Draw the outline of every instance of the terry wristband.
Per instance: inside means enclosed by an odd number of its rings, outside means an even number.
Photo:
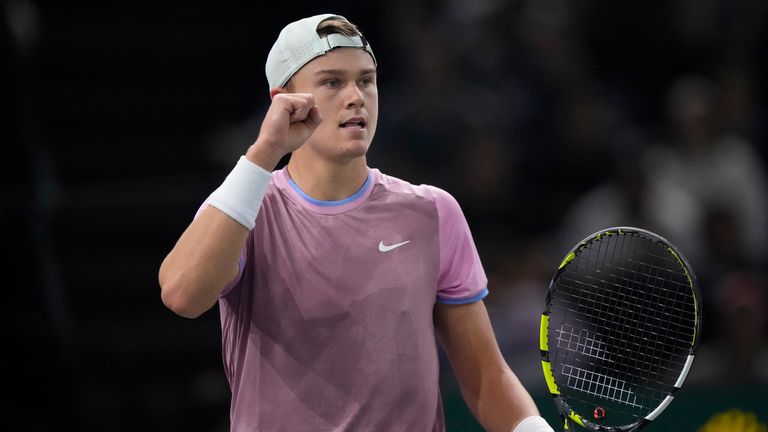
[[[272,176],[270,172],[249,161],[245,156],[241,156],[234,168],[219,187],[208,197],[208,204],[220,210],[248,229],[253,229],[258,212]]]
[[[512,432],[554,432],[553,428],[540,416],[531,416],[522,420],[515,428]]]

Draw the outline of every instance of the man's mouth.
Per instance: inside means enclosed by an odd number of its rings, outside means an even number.
[[[356,117],[348,120],[340,124],[341,129],[342,128],[352,128],[361,129],[365,128],[367,124],[364,118],[360,117]]]

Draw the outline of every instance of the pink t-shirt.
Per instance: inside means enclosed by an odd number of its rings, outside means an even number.
[[[276,170],[241,257],[239,276],[225,288],[220,298],[224,368],[232,390],[231,431],[253,431],[319,432],[324,431],[444,431],[444,422],[438,384],[439,365],[432,314],[435,302],[458,304],[478,301],[487,295],[487,281],[469,229],[458,203],[446,192],[427,185],[415,186],[370,168],[368,179],[358,192],[343,201],[317,201],[303,193],[284,170]]]

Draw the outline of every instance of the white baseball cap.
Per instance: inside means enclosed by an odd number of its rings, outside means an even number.
[[[283,28],[268,55],[265,69],[270,88],[283,87],[298,70],[313,59],[326,53],[334,48],[345,47],[354,47],[363,49],[369,53],[376,64],[376,59],[369,44],[363,36],[355,36],[351,37],[340,34],[330,34],[324,37],[320,37],[317,32],[317,28],[320,22],[333,18],[349,22],[343,16],[332,14],[322,14],[295,21]]]

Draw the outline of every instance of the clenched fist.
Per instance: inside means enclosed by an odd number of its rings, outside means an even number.
[[[321,122],[322,118],[317,107],[314,102],[314,95],[307,93],[278,93],[273,96],[271,104],[263,121],[259,135],[256,141],[247,151],[246,156],[249,160],[267,170],[272,170],[283,156],[301,147]]]

